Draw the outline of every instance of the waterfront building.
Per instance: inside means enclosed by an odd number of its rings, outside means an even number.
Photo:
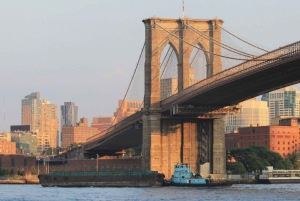
[[[88,119],[86,118],[81,118],[79,122],[79,123],[76,124],[76,126],[66,126],[62,127],[62,148],[66,148],[72,144],[73,143],[77,143],[77,144],[86,142],[86,139],[98,133],[98,129],[96,128],[88,127]]]
[[[16,154],[16,143],[14,142],[9,141],[5,140],[0,140],[0,154],[6,154],[4,155],[11,154]]]
[[[107,129],[112,125],[116,123],[117,122],[114,122],[115,117],[104,117],[98,116],[100,117],[94,117],[92,122],[91,125],[92,128],[97,128],[99,133]]]
[[[66,126],[70,127],[72,126],[76,126],[76,125],[78,121],[78,106],[76,106],[74,102],[64,102],[64,105],[61,106],[61,134],[59,138],[59,146],[61,146],[62,134],[62,127]]]
[[[247,127],[251,125],[257,125],[265,126],[269,125],[269,109],[267,105],[267,102],[263,101],[256,100],[256,98],[251,98],[253,99],[250,99],[240,103],[241,107],[241,108],[238,113],[234,114],[229,114],[225,116],[225,133],[233,133],[237,131],[239,127]]]
[[[300,111],[299,107],[300,101],[300,91],[296,89],[298,88],[292,87],[288,87],[280,89],[279,89],[262,95],[261,101],[267,101],[269,109],[269,114],[270,122],[272,121],[271,120],[279,117],[280,116],[285,116],[300,117]]]
[[[281,156],[285,157],[290,154],[300,151],[299,148],[299,140],[300,118],[287,118],[279,120],[279,126],[254,126],[239,128],[237,133],[225,133],[225,139],[226,149],[229,150],[235,147],[246,148],[253,145],[256,146],[262,146],[267,148],[272,151],[279,153]]]
[[[39,92],[35,92],[28,95],[23,99],[22,100],[22,109],[21,107],[22,113],[22,125],[30,125],[30,131],[33,132],[37,132],[39,129],[40,123],[41,105],[40,94]]]
[[[38,133],[37,131],[38,151],[39,153],[51,147],[55,149],[58,145],[58,132],[59,122],[57,116],[57,106],[44,99],[41,105],[40,128]]]
[[[18,152],[24,155],[36,155],[37,153],[37,137],[35,133],[20,131],[16,131],[11,133],[11,141],[15,142],[17,151]]]

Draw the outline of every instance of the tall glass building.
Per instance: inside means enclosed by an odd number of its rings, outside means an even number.
[[[257,125],[261,126],[265,126],[269,125],[269,109],[266,102],[262,101],[256,100],[256,98],[253,98],[240,103],[238,104],[242,106],[239,112],[235,114],[230,114],[226,115],[225,120],[225,133],[232,133],[237,132],[238,128],[243,127],[249,127],[250,125],[257,126]]]
[[[61,106],[61,130],[62,132],[62,127],[66,126],[70,127],[72,126],[76,126],[78,121],[78,106],[76,106],[74,102],[64,102],[64,105]],[[62,135],[60,137],[59,144],[61,147],[61,142],[63,137]]]
[[[270,121],[281,116],[298,117],[300,117],[300,112],[299,108],[300,100],[300,91],[296,89],[298,88],[292,87],[288,87],[280,89],[279,89],[262,95],[261,101],[267,101],[269,109],[270,117]]]
[[[22,111],[22,117],[21,122],[22,120],[22,125],[30,125],[30,131],[34,132],[38,132],[39,130],[40,123],[41,107],[40,93],[39,92],[35,92],[28,95],[23,99],[22,100],[22,107],[21,105]]]

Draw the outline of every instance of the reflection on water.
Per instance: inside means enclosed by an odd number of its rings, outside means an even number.
[[[41,187],[40,185],[0,185],[0,200],[11,201],[35,201],[74,200],[78,201],[85,200],[135,200],[139,201],[156,200],[235,200],[244,201],[253,200],[257,201],[261,200],[265,201],[272,200],[300,200],[300,184],[281,184],[261,185],[257,184],[253,185],[242,184],[238,185],[234,185],[230,187],[181,187],[168,187],[136,188],[98,188],[94,187],[78,188]]]

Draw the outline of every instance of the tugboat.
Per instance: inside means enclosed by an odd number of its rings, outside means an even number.
[[[182,186],[195,187],[222,186],[231,186],[232,184],[225,180],[221,180],[216,181],[210,178],[210,176],[207,178],[203,178],[199,173],[195,173],[191,172],[190,167],[190,166],[191,165],[187,164],[178,163],[174,165],[174,174],[171,179],[165,182],[166,187],[167,186]]]

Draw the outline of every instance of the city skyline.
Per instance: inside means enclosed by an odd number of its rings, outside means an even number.
[[[8,131],[10,126],[21,124],[21,107],[20,100],[27,94],[38,91],[53,104],[59,106],[66,102],[75,102],[80,109],[77,117],[86,117],[91,121],[94,116],[111,116],[118,105],[118,100],[124,96],[144,41],[144,27],[142,19],[154,16],[178,18],[182,16],[182,1],[154,1],[149,2],[91,1],[87,2],[77,1],[67,2],[53,1],[51,3],[31,1],[4,1],[0,3],[2,26],[0,41],[3,47],[0,52],[2,77],[1,81],[2,109],[3,114],[5,105],[5,130]],[[300,28],[296,27],[300,19],[300,13],[296,10],[300,5],[298,1],[291,1],[287,4],[281,1],[272,1],[272,3],[258,1],[244,2],[237,1],[211,2],[195,2],[185,1],[185,16],[193,18],[220,18],[224,20],[224,27],[241,37],[271,50],[299,40],[297,34]],[[4,114],[0,116],[0,130],[4,131]],[[237,12],[229,12],[230,9]]]

